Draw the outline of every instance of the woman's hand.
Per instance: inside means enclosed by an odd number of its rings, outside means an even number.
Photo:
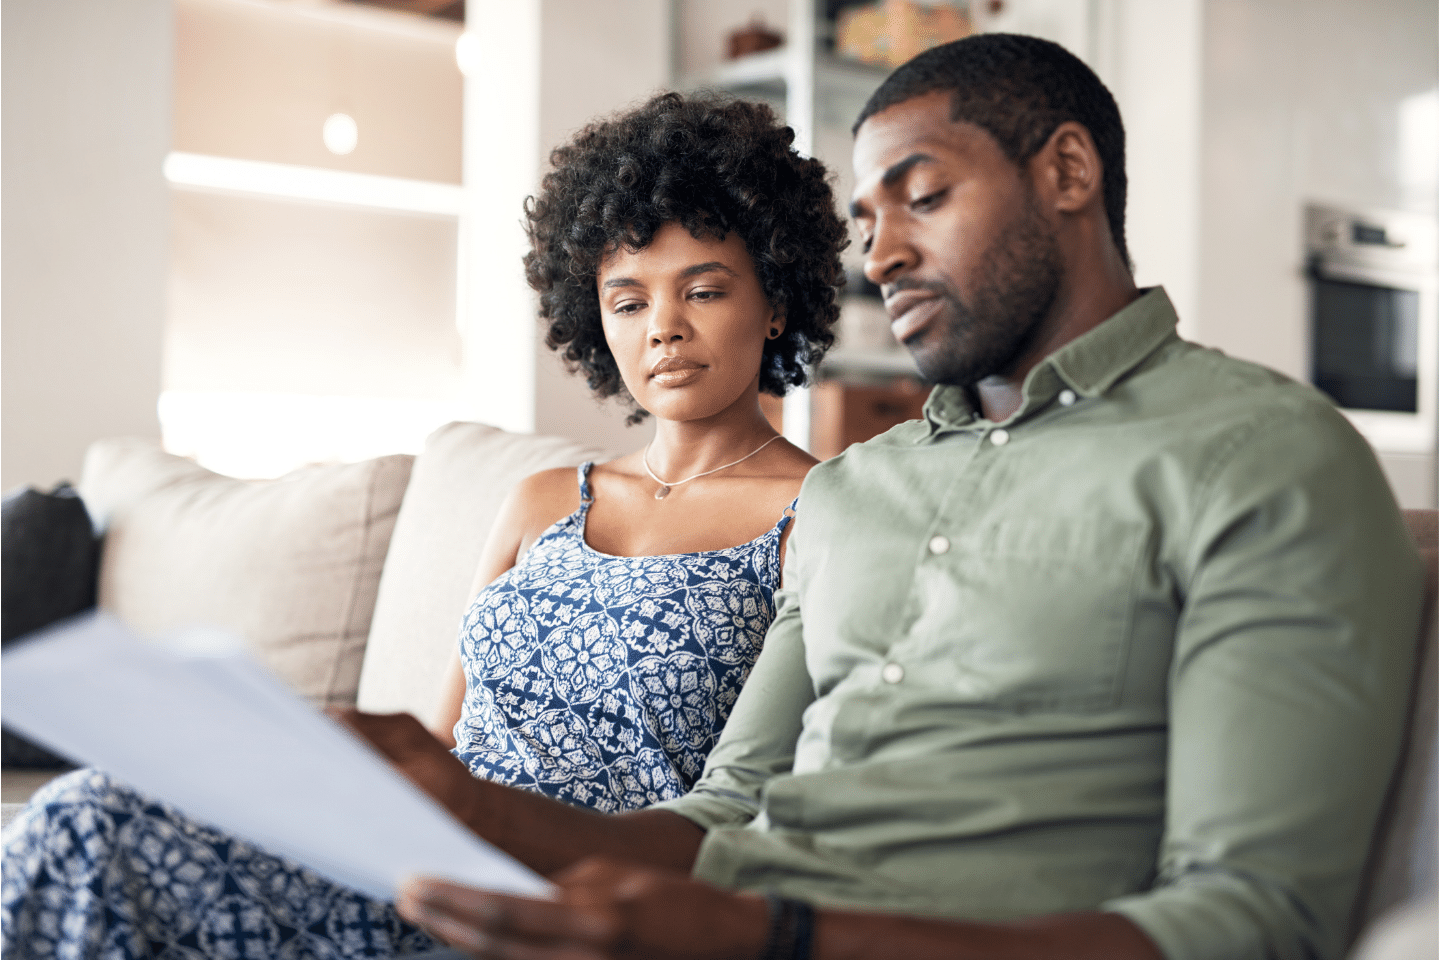
[[[699,960],[758,957],[768,936],[769,917],[766,902],[754,896],[727,892],[675,872],[638,867],[609,860],[588,859],[552,878],[561,887],[556,900],[534,900],[489,893],[435,879],[417,878],[403,884],[396,904],[401,915],[452,946],[476,957],[521,960]]]
[[[462,822],[475,822],[477,795],[476,782],[465,765],[411,714],[370,714],[347,708],[333,708],[326,712],[356,735],[367,742],[414,784],[446,808]]]

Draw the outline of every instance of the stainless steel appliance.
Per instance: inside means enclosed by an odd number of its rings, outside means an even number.
[[[1313,384],[1331,396],[1376,449],[1383,452],[1427,452],[1436,449],[1436,274],[1437,264],[1436,219],[1411,213],[1350,210],[1311,204],[1304,213],[1309,297],[1310,373]]]

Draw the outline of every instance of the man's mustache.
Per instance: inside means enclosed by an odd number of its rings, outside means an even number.
[[[940,281],[929,281],[911,277],[903,277],[892,283],[881,286],[881,298],[887,300],[896,293],[912,290],[919,290],[929,292],[941,296],[953,298],[953,291],[948,283]]]

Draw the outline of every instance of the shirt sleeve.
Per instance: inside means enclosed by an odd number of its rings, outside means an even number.
[[[1198,489],[1189,537],[1177,548],[1185,591],[1170,677],[1167,815],[1157,878],[1150,891],[1106,904],[1142,927],[1170,960],[1339,957],[1347,947],[1349,916],[1383,797],[1396,762],[1409,696],[1420,609],[1422,567],[1382,474],[1365,442],[1334,411],[1291,411],[1233,432]]]
[[[799,591],[801,579],[799,552],[800,528],[798,524],[787,545],[783,581],[786,587],[776,592],[777,613],[766,635],[763,648],[695,787],[686,796],[654,805],[681,815],[705,829],[747,823],[758,814],[763,787],[774,776],[790,772],[805,709],[816,696],[806,665]]]

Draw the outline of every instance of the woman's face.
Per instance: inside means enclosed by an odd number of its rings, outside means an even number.
[[[695,238],[680,223],[665,223],[647,247],[634,252],[621,248],[603,260],[596,278],[605,337],[629,392],[646,411],[666,420],[697,420],[712,417],[744,403],[755,404],[764,341],[784,328],[784,320],[766,300],[749,256],[738,234],[729,233],[723,241]]]

